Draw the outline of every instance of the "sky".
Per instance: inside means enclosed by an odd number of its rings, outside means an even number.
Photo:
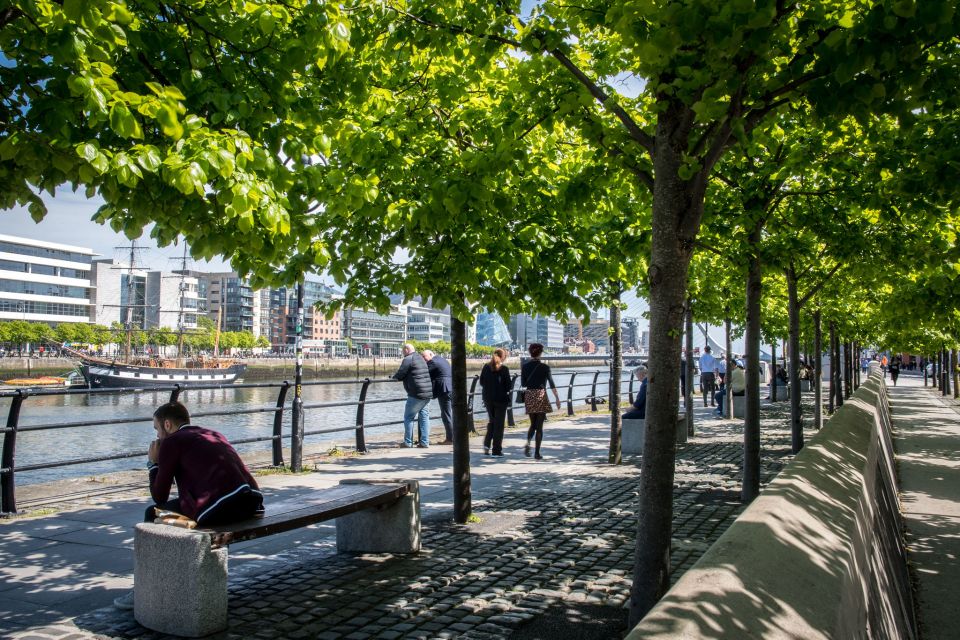
[[[130,246],[130,241],[122,234],[114,233],[110,227],[93,222],[92,217],[103,202],[99,197],[87,199],[81,190],[74,194],[68,186],[56,191],[56,197],[50,197],[47,193],[40,194],[48,208],[48,215],[39,223],[34,223],[25,206],[0,211],[0,233],[10,235],[89,248],[104,258],[117,258],[126,262],[126,253],[116,248]],[[144,247],[139,253],[138,265],[152,269],[168,270],[177,269],[183,253],[182,245],[159,248],[149,236],[149,226],[136,243]],[[203,271],[230,270],[229,264],[221,260],[209,262],[193,261],[187,267]]]

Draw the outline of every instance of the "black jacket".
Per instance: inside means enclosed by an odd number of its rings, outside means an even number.
[[[427,364],[432,384],[433,397],[438,397],[452,394],[452,371],[451,366],[445,358],[435,355]]]
[[[394,379],[402,381],[408,396],[420,399],[431,399],[433,395],[430,374],[426,362],[419,353],[414,352],[404,358],[397,372],[393,375]]]
[[[479,382],[482,387],[482,395],[484,406],[502,405],[506,405],[510,404],[511,398],[512,386],[513,382],[509,370],[505,365],[501,365],[500,369],[495,371],[489,363],[483,366],[480,374]]]
[[[534,389],[545,389],[548,382],[551,389],[556,389],[549,365],[536,359],[530,359],[521,366],[521,383],[523,387]]]

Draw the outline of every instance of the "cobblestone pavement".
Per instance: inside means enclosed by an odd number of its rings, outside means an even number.
[[[473,506],[481,522],[460,526],[439,518],[423,522],[423,552],[415,556],[372,555],[342,556],[324,548],[285,553],[249,565],[230,578],[230,629],[211,638],[359,639],[364,638],[615,638],[625,633],[636,524],[638,459],[619,466],[597,466],[591,474],[564,478],[547,470],[532,483],[504,487],[497,497]],[[672,559],[673,580],[690,568],[742,510],[739,500],[742,422],[709,419],[705,410],[698,407],[697,436],[678,448]],[[21,633],[17,638],[163,638],[135,623],[131,612],[108,607],[77,618],[69,623]],[[788,404],[780,403],[762,409],[762,483],[768,483],[789,459]]]

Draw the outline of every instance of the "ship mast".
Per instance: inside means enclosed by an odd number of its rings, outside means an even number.
[[[133,307],[135,292],[134,274],[133,276],[136,246],[135,240],[131,240],[130,251],[130,257],[128,273],[127,292],[127,303],[125,323],[126,331],[126,336],[124,358],[125,364],[130,362],[132,332],[133,330]]]

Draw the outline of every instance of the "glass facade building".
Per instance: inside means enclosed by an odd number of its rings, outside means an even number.
[[[89,249],[0,234],[0,320],[22,320],[32,322],[45,322],[53,325],[63,322],[90,322],[92,302],[91,264],[95,253]]]

